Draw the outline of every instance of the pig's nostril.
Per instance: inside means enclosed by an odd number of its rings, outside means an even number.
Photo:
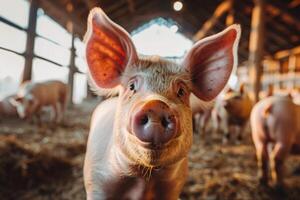
[[[148,123],[149,119],[147,115],[145,115],[141,117],[140,121],[140,125],[144,125]]]
[[[170,122],[171,121],[167,118],[169,117],[162,117],[161,119],[161,123],[164,128],[168,128],[168,126]]]

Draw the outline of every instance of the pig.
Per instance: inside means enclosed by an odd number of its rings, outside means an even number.
[[[225,136],[223,140],[225,143],[229,139],[237,142],[243,138],[244,133],[246,130],[249,120],[251,112],[251,110],[253,106],[253,102],[245,91],[244,88],[244,84],[241,84],[239,90],[240,91],[229,90],[226,92],[223,98],[221,103],[224,108],[226,111],[226,117],[221,120],[226,120],[227,124],[227,128],[228,132],[225,132]],[[237,139],[238,141],[235,140]]]
[[[258,102],[254,107],[251,113],[251,118],[250,120],[252,132],[252,137],[256,150],[257,161],[259,170],[259,179],[261,184],[268,185],[268,164],[270,159],[271,173],[274,185],[282,188],[284,175],[284,163],[290,152],[297,149],[299,154],[300,140],[300,106],[293,103],[292,99],[288,97],[272,96]],[[274,145],[272,151],[268,152],[268,145],[270,144]]]
[[[10,99],[15,97],[15,95],[11,95],[6,97],[0,101],[0,119],[3,119],[5,117],[16,117],[18,116],[17,111],[17,109],[11,104]]]
[[[35,115],[40,121],[40,116],[42,108],[46,106],[51,106],[54,112],[54,116],[52,120],[55,122],[61,122],[63,119],[63,115],[66,107],[68,96],[69,91],[68,86],[64,83],[60,81],[52,80],[54,81],[48,81],[39,83],[35,83],[28,81],[22,83],[19,89],[15,98],[11,99],[12,104],[16,107],[20,118],[27,118],[30,120]]]
[[[118,98],[112,98],[104,101],[96,108],[92,116],[84,164],[84,183],[88,200],[111,199],[178,199],[188,173],[188,164],[187,155],[192,144],[192,114],[189,104],[189,97],[192,93],[202,100],[210,101],[222,90],[237,62],[237,47],[240,35],[240,25],[232,25],[220,33],[197,42],[187,54],[181,64],[177,64],[157,56],[142,57],[138,55],[135,47],[128,33],[122,28],[110,20],[101,8],[93,8],[90,13],[88,19],[88,30],[85,37],[86,45],[86,57],[89,69],[90,83],[100,90],[108,91],[117,89],[119,94]]]
[[[207,137],[207,129],[210,127],[208,126],[211,118],[211,113],[214,106],[214,101],[206,102],[201,100],[194,95],[192,93],[190,96],[190,105],[192,112],[193,121],[193,125],[194,133],[201,135],[203,136],[201,138],[204,140],[202,141],[206,141]]]

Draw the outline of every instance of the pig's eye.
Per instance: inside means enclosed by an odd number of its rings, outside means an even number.
[[[133,79],[129,81],[128,85],[128,89],[131,91],[136,91],[137,89],[137,79]]]
[[[132,83],[129,85],[129,89],[133,91],[135,89],[135,85],[136,84]]]
[[[185,94],[185,92],[183,88],[179,88],[177,92],[177,97],[183,97]]]
[[[129,84],[129,89],[132,91],[136,90],[135,89],[135,83],[133,82]]]

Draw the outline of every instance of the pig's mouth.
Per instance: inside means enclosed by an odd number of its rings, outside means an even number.
[[[179,141],[177,137],[172,139],[166,143],[160,144],[154,144],[150,142],[145,142],[141,141],[133,134],[128,133],[127,138],[127,142],[125,143],[130,144],[126,147],[125,151],[127,156],[134,162],[136,162],[146,166],[156,167],[163,166],[170,164],[176,161],[178,146]],[[177,149],[176,151],[172,151],[172,149]]]

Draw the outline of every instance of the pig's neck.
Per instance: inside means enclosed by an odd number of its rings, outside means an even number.
[[[159,168],[152,167],[154,168],[144,166],[136,163],[136,162],[130,160],[122,151],[117,145],[112,144],[110,151],[109,161],[113,174],[114,174],[121,177],[127,176],[134,177],[143,177],[147,179],[151,179],[153,177],[162,176],[171,178],[175,176],[182,168],[184,164],[188,162],[186,158],[182,159],[175,163],[170,165]]]

